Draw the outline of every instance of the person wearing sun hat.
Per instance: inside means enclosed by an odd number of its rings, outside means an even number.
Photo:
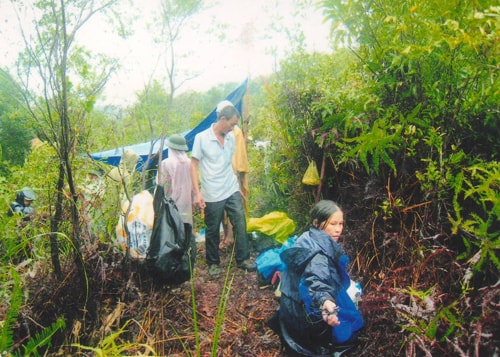
[[[188,146],[187,146],[185,138],[178,134],[174,134],[168,138],[166,142],[167,147],[170,149],[185,152],[188,150]]]
[[[194,204],[204,211],[204,219],[206,227],[205,243],[206,247],[206,260],[209,275],[214,276],[221,274],[219,251],[220,235],[220,228],[224,213],[226,212],[232,225],[235,239],[235,259],[238,268],[248,271],[256,271],[255,263],[250,260],[249,244],[246,229],[246,219],[242,196],[237,177],[233,169],[232,160],[235,153],[236,145],[233,130],[237,124],[240,116],[238,111],[230,101],[222,101],[216,107],[217,121],[207,129],[197,134],[194,140],[191,158],[191,178],[195,198]],[[201,190],[198,184],[201,178]]]
[[[186,234],[193,247],[194,238],[192,234],[193,220],[193,192],[191,182],[190,165],[190,160],[186,152],[188,149],[185,138],[178,134],[174,134],[165,140],[168,151],[168,157],[161,162],[156,180],[157,185],[162,185],[165,193],[165,197],[170,197],[174,200],[183,220]],[[191,262],[194,262],[194,256],[197,250],[193,249]]]
[[[13,216],[18,213],[25,217],[27,219],[36,212],[31,206],[31,203],[37,199],[37,196],[33,190],[29,187],[24,187],[18,191],[15,201],[11,203],[9,209],[7,213],[8,216]]]

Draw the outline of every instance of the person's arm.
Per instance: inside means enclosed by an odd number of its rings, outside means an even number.
[[[22,204],[21,206],[17,201],[11,203],[8,212],[8,216],[11,217],[16,213],[20,212],[22,208]]]
[[[192,188],[194,195],[194,205],[202,209],[206,208],[205,207],[205,203],[203,195],[201,193],[199,186],[198,170],[199,166],[199,160],[193,157],[191,159],[191,174]]]
[[[321,316],[324,322],[331,326],[338,325],[340,324],[337,315],[336,305],[334,297],[336,294],[336,285],[333,280],[339,280],[336,270],[332,277],[329,267],[329,259],[325,256],[321,254],[316,254],[316,255],[307,266],[303,275],[305,285],[308,287],[307,292],[312,305],[311,308],[321,310]]]

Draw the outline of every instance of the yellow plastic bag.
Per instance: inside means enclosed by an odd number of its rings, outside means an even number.
[[[274,236],[275,240],[279,243],[283,244],[295,230],[296,226],[295,222],[286,215],[286,213],[275,211],[258,218],[251,218],[248,220],[247,229],[248,232],[257,231],[265,234],[270,236]]]
[[[302,183],[306,185],[316,186],[320,184],[320,179],[318,171],[316,164],[314,160],[312,160],[309,164],[309,165],[302,179]]]

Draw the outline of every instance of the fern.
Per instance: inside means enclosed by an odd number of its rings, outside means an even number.
[[[13,283],[13,287],[10,302],[10,306],[6,314],[5,320],[3,323],[0,335],[0,351],[8,351],[12,348],[13,344],[13,326],[17,320],[19,309],[23,302],[23,293],[21,287],[21,280],[19,275],[17,271],[13,268],[10,269],[10,274],[12,277]]]
[[[460,231],[464,232],[463,237],[464,244],[467,248],[467,255],[461,258],[468,258],[476,253],[471,248],[478,247],[480,259],[474,262],[472,269],[479,272],[487,261],[491,262],[500,272],[500,262],[497,255],[500,247],[500,234],[496,228],[500,219],[500,165],[496,162],[476,164],[465,168],[457,175],[454,181],[453,211],[454,215],[449,217],[454,233]]]
[[[49,327],[44,329],[35,335],[35,337],[30,339],[24,347],[24,356],[40,356],[37,350],[45,346],[51,346],[51,338],[57,331],[66,327],[65,321],[63,317],[59,317],[54,323],[52,323]]]
[[[392,153],[398,150],[403,142],[401,135],[403,129],[403,125],[391,125],[386,119],[380,119],[374,123],[371,131],[364,133],[357,137],[344,139],[346,143],[352,143],[356,144],[344,155],[344,162],[351,158],[357,158],[359,155],[359,159],[364,166],[367,173],[371,172],[370,167],[370,163],[376,174],[379,174],[381,162],[382,161],[386,164],[396,173],[397,169],[395,164],[391,157]]]
[[[423,291],[410,287],[400,290],[401,293],[408,297],[409,304],[396,304],[395,306],[401,317],[404,322],[401,326],[403,330],[411,334],[422,337],[430,344],[434,344],[438,341],[442,342],[451,337],[463,328],[464,324],[463,316],[460,312],[459,306],[459,300],[452,301],[449,305],[440,306],[436,308],[434,304],[435,299],[436,287],[434,286],[427,290]]]

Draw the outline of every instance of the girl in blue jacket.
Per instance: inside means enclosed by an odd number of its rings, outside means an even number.
[[[338,241],[343,230],[344,222],[343,212],[335,202],[328,200],[322,200],[315,205],[311,211],[310,226],[296,241],[293,247],[286,250],[281,254],[281,258],[286,265],[286,269],[282,272],[280,308],[270,325],[280,336],[286,348],[291,352],[300,355],[313,356],[328,355],[339,350],[339,346],[349,344],[357,337],[357,333],[363,326],[363,321],[356,306],[347,293],[351,281],[346,269],[349,260]]]

